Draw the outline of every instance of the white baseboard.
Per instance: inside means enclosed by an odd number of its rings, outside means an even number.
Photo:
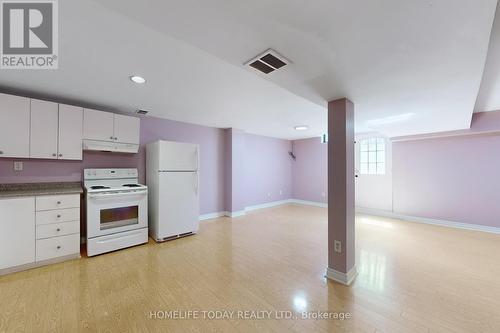
[[[200,215],[199,218],[200,221],[206,220],[213,219],[225,216],[227,216],[228,212],[224,211],[220,211],[222,212],[217,212]]]
[[[346,273],[335,270],[329,267],[327,267],[325,277],[332,280],[345,285],[349,286],[354,280],[358,274],[358,272],[356,268],[356,266],[354,266]]]
[[[243,210],[231,212],[227,211],[216,212],[200,215],[199,218],[200,221],[206,220],[213,219],[225,216],[233,218],[245,215],[247,211],[248,212],[261,209],[274,207],[277,206],[287,204],[294,202],[294,199],[284,199],[286,200],[275,201],[257,205],[248,206]]]
[[[205,214],[199,216],[199,220],[202,221],[219,218],[222,217],[230,217],[232,218],[240,216],[245,215],[245,211],[243,209],[242,211],[238,211],[232,212],[224,211],[211,213]]]
[[[439,226],[448,227],[466,230],[486,232],[489,233],[500,234],[500,227],[495,227],[473,224],[464,223],[445,220],[435,219],[405,215],[383,210],[373,209],[368,208],[356,207],[356,213],[385,217],[403,220],[405,221]],[[295,199],[291,199],[290,202],[293,203],[314,206],[327,208],[329,206],[325,203]]]
[[[391,218],[398,219],[410,222],[420,223],[439,226],[448,227],[467,230],[485,232],[489,233],[500,234],[500,228],[481,225],[464,223],[445,220],[435,219],[405,215],[392,212],[374,209],[362,208],[359,207],[355,209],[357,213]]]
[[[358,207],[356,209],[356,213],[378,216],[398,219],[410,222],[420,223],[445,227],[449,227],[466,230],[486,232],[489,233],[500,234],[500,228],[481,225],[463,223],[437,219],[433,219],[413,216],[409,216],[388,211]],[[298,204],[326,208],[328,206],[326,203],[302,200],[298,199],[286,199],[247,207],[243,210],[232,212],[224,211],[200,215],[199,220],[207,220],[227,216],[233,218],[245,215],[246,212],[288,204]]]
[[[70,260],[77,259],[81,258],[80,252],[72,254],[41,261],[8,268],[0,269],[0,276],[30,269],[58,263]]]
[[[319,207],[326,208],[328,207],[328,204],[326,203],[321,202],[309,201],[297,199],[290,199],[290,203],[306,205]]]
[[[245,215],[245,210],[239,210],[241,211],[227,212],[226,211],[226,216],[233,218],[238,217]]]
[[[285,200],[275,201],[257,205],[249,206],[245,208],[245,212],[250,211],[273,207],[286,204],[291,203],[293,199],[287,199]]]

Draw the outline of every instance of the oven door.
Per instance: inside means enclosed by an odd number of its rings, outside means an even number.
[[[134,191],[130,192],[94,193],[87,193],[87,237],[90,238],[132,230],[147,227],[148,223],[147,211],[148,207],[147,202],[147,191]]]

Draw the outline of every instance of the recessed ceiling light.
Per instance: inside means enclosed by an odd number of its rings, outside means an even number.
[[[301,131],[308,130],[309,128],[308,126],[304,125],[299,125],[301,126],[297,126],[293,127],[295,128],[295,130]]]
[[[146,81],[143,77],[135,75],[131,76],[130,75],[130,80],[134,82],[134,83],[141,84],[145,83]]]

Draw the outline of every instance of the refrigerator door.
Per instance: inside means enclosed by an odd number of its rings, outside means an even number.
[[[198,172],[159,172],[159,201],[158,205],[159,213],[158,229],[157,236],[161,239],[191,232],[197,232],[199,220],[199,197]]]
[[[159,171],[198,171],[199,150],[199,146],[195,144],[165,141],[159,141]]]

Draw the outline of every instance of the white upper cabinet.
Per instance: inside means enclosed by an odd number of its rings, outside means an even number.
[[[140,123],[140,119],[135,117],[114,114],[114,138],[116,142],[126,143],[139,144]]]
[[[61,104],[0,93],[0,157],[78,160],[83,160],[83,148],[93,150],[106,150],[133,153],[137,153],[140,139],[140,119],[132,116],[116,115],[112,113]]]
[[[30,99],[6,94],[0,94],[0,157],[29,157],[30,147]]]
[[[106,112],[89,109],[84,109],[84,131],[83,138],[89,140],[93,140],[114,142],[132,144],[139,144],[140,123],[140,119],[135,117],[115,114]]]
[[[82,149],[83,127],[83,108],[61,104],[59,104],[59,126],[58,149],[58,158],[68,160],[82,160]]]
[[[71,106],[33,99],[31,101],[31,115],[30,158],[78,160],[82,160],[82,142],[83,120],[83,109],[78,107]]]
[[[56,103],[46,101],[31,99],[31,124],[30,147],[30,158],[58,159],[58,104]]]
[[[90,140],[109,141],[114,141],[114,114],[106,112],[96,110],[88,109],[84,109],[84,115],[83,138]]]

